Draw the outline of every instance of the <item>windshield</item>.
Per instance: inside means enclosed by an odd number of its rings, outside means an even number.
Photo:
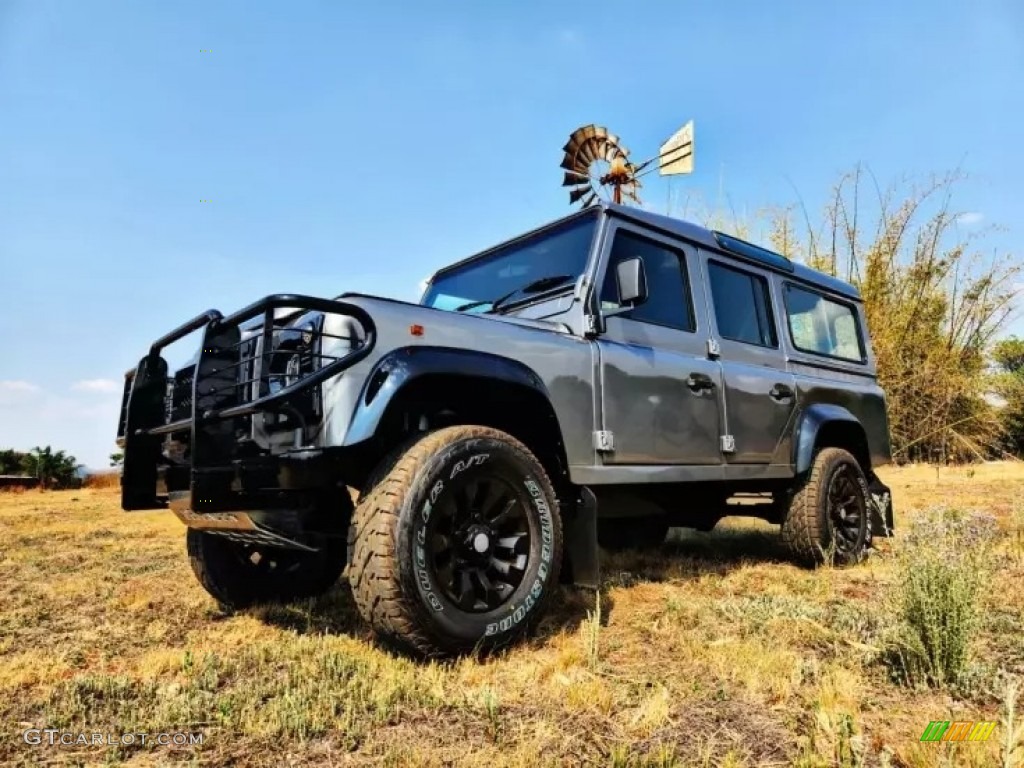
[[[450,310],[479,302],[483,303],[466,310],[470,312],[488,311],[493,301],[543,278],[554,276],[569,276],[563,284],[570,286],[586,267],[597,215],[588,215],[529,239],[500,249],[461,268],[436,276],[421,302],[425,306]],[[506,306],[530,297],[530,293],[516,295],[502,303]]]

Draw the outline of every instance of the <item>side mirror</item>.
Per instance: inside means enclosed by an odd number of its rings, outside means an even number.
[[[648,296],[648,288],[643,260],[637,256],[618,263],[616,273],[620,304],[631,308],[644,302]]]

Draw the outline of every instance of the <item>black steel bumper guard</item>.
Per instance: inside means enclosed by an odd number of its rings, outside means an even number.
[[[157,340],[136,368],[127,373],[117,443],[125,450],[122,477],[122,509],[127,510],[160,509],[169,505],[194,516],[260,506],[238,479],[247,459],[238,457],[237,427],[245,419],[259,413],[294,413],[294,401],[368,356],[376,341],[376,328],[369,314],[353,304],[305,296],[284,294],[269,296],[227,317],[215,310],[206,311]],[[319,329],[315,370],[273,392],[270,385],[275,333],[294,329],[275,325],[275,310],[285,308],[297,310],[288,317],[307,312],[349,316],[362,326],[362,338],[332,336]],[[202,344],[192,379],[191,412],[188,418],[173,420],[167,409],[168,367],[160,352],[166,347],[199,329],[203,331]],[[169,463],[162,453],[163,440],[176,432],[189,435],[189,490],[160,493],[161,468]],[[252,359],[242,356],[241,325],[263,314],[261,351]],[[322,355],[322,338],[344,338],[351,343],[350,351],[339,357]],[[210,528],[216,527],[215,519],[230,516],[210,514]],[[251,459],[257,464],[276,460],[265,456]]]

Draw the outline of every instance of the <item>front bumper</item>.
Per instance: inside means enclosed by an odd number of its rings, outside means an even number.
[[[166,508],[170,492],[188,490],[188,507],[196,513],[273,506],[272,500],[281,496],[271,479],[290,468],[301,474],[309,456],[299,451],[290,458],[273,456],[273,451],[238,438],[251,428],[251,418],[273,414],[295,420],[301,434],[308,426],[308,414],[299,408],[322,383],[358,363],[370,353],[376,341],[376,328],[368,312],[350,303],[297,295],[271,295],[227,317],[210,309],[157,340],[135,368],[126,373],[117,441],[124,451],[122,479],[122,509],[133,510]],[[276,343],[282,333],[297,333],[274,314],[279,309],[318,313],[347,316],[361,331],[346,339],[347,352],[333,357],[322,353],[324,337],[331,337],[322,326],[308,331],[308,371],[284,378],[272,372],[280,368]],[[177,406],[168,402],[168,393],[182,383],[169,376],[167,362],[160,356],[164,348],[196,331],[202,331],[202,342],[191,380],[191,396]],[[188,445],[184,460],[174,461],[165,453],[164,442],[173,438]],[[241,325],[263,315],[255,343],[242,337]]]

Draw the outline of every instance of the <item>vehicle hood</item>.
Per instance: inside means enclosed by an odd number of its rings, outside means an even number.
[[[375,320],[384,320],[390,313],[399,316],[405,321],[414,318],[422,321],[424,325],[430,324],[455,325],[463,327],[471,327],[482,322],[497,322],[563,334],[571,334],[571,328],[563,322],[538,319],[524,318],[508,314],[468,314],[428,307],[415,303],[382,297],[356,293],[344,293],[334,300],[350,302],[359,306],[368,311]]]

